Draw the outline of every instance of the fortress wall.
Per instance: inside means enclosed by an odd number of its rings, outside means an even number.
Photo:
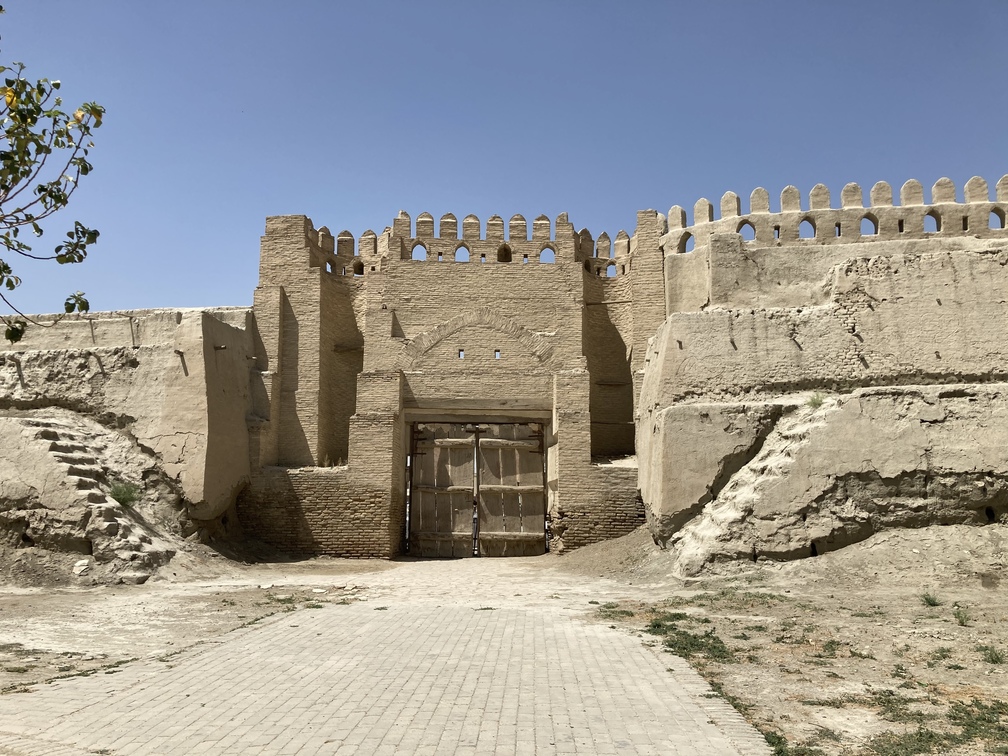
[[[46,314],[32,316],[40,325],[30,324],[21,341],[14,344],[3,341],[0,345],[0,351],[15,351],[128,347],[171,344],[174,340],[177,328],[183,316],[189,313],[200,312],[211,313],[216,320],[244,329],[248,307],[221,307],[216,308],[149,309],[80,313],[66,315]]]
[[[390,521],[387,491],[375,486],[369,487],[353,477],[347,467],[325,468],[293,468],[265,467],[256,473],[251,487],[239,497],[237,511],[243,527],[258,538],[292,555],[310,555],[321,554],[338,557],[369,558],[387,558],[399,551],[399,543],[390,537],[396,525]]]
[[[954,185],[944,178],[935,184],[929,205],[917,181],[905,184],[897,207],[886,184],[875,185],[867,208],[856,185],[844,187],[839,208],[832,208],[825,186],[812,189],[806,209],[793,186],[783,191],[781,213],[770,213],[765,190],[753,192],[751,215],[741,216],[736,195],[723,197],[720,220],[704,199],[694,209],[694,225],[688,227],[681,207],[670,210],[668,232],[662,237],[668,317],[649,345],[637,417],[639,480],[651,531],[658,541],[684,548],[682,569],[695,572],[715,549],[710,538],[780,555],[808,555],[810,547],[801,534],[823,503],[804,498],[802,479],[788,468],[811,428],[823,424],[853,445],[858,433],[850,412],[834,413],[852,392],[889,391],[893,398],[891,417],[870,422],[902,422],[904,399],[938,384],[975,386],[1004,380],[1008,341],[1001,326],[1006,316],[1008,233],[1004,228],[1008,178],[999,181],[995,200],[990,199],[985,181],[971,179],[960,202]],[[871,482],[872,470],[844,474],[845,505],[817,519],[819,549],[841,545],[870,520],[888,483]],[[953,480],[969,473],[969,464],[938,470],[933,456],[906,475]],[[753,511],[790,511],[786,528],[771,517],[752,522]],[[797,226],[806,221],[816,235],[799,239]],[[925,521],[946,505],[936,500],[926,508]],[[894,446],[890,455],[912,456],[918,452]],[[934,497],[957,489],[951,484],[935,488]],[[972,451],[976,443],[965,436],[960,443]],[[795,528],[793,513],[801,512],[801,523]],[[998,467],[970,472],[982,476]],[[823,455],[820,464],[840,457]],[[829,479],[828,465],[818,472]]]
[[[553,406],[552,388],[553,380],[552,374],[538,366],[533,370],[506,377],[507,390],[502,390],[500,379],[494,377],[493,371],[424,369],[404,372],[404,405],[408,408],[451,410],[479,410],[486,414],[506,415],[511,412],[522,413],[526,412],[549,413]]]
[[[191,509],[192,516],[205,520],[220,515],[236,501],[237,493],[250,482],[248,418],[252,405],[249,377],[254,354],[250,340],[250,328],[240,330],[217,319],[208,313],[202,313],[203,350],[202,359],[205,371],[207,427],[202,504]]]
[[[509,322],[543,339],[556,360],[578,360],[581,356],[580,311],[582,273],[576,266],[510,263],[437,263],[391,260],[381,275],[382,301],[394,314],[393,338],[413,340],[460,315],[489,307],[492,311],[487,319],[496,327]],[[397,364],[403,341],[387,340],[376,345],[379,353],[366,359],[373,366]],[[467,340],[464,331],[451,334],[459,348],[465,348]],[[477,341],[469,338],[470,352],[475,356]]]
[[[623,467],[609,465],[594,465],[580,470],[577,475],[562,475],[563,504],[551,514],[551,526],[554,534],[561,536],[564,549],[573,549],[626,535],[645,523],[645,512],[643,504],[636,494],[638,473],[637,466]]]
[[[321,453],[320,464],[340,464],[349,458],[349,422],[356,409],[357,375],[363,368],[364,338],[356,319],[354,300],[363,297],[361,279],[353,279],[347,282],[328,274],[321,274],[321,298],[319,358],[320,362],[319,427]]]
[[[642,403],[645,408],[675,403],[765,395],[812,388],[843,390],[861,386],[989,378],[1004,374],[1008,348],[1008,337],[999,325],[1008,314],[1002,292],[1008,284],[1008,272],[997,255],[956,252],[941,252],[904,256],[853,259],[835,267],[828,304],[802,308],[744,309],[713,309],[702,312],[672,314],[655,338],[651,366]]]
[[[153,449],[160,457],[167,473],[178,480],[196,518],[214,518],[232,503],[234,490],[248,474],[248,454],[241,451],[246,438],[245,415],[249,411],[247,385],[252,344],[248,332],[218,320],[214,311],[185,310],[181,311],[136,311],[127,319],[100,313],[94,320],[128,326],[126,330],[94,329],[106,345],[90,346],[92,328],[82,317],[62,322],[50,329],[30,328],[16,349],[0,349],[0,406],[25,408],[59,406],[94,416],[110,424],[130,429],[140,443]],[[153,341],[136,346],[120,343],[129,334],[129,318],[133,318],[133,332]],[[248,314],[248,309],[221,310],[232,323]],[[29,348],[34,346],[72,344],[84,338],[86,348]],[[219,448],[218,440],[239,446],[234,454]],[[208,477],[216,482],[207,488]],[[227,350],[213,349],[222,344]]]
[[[741,215],[739,197],[730,191],[722,197],[720,217],[715,220],[713,206],[704,198],[695,203],[693,225],[686,225],[686,212],[678,205],[669,210],[668,231],[660,238],[665,261],[667,311],[672,312],[697,310],[710,304],[777,306],[800,306],[821,301],[822,278],[833,265],[851,254],[846,248],[853,244],[863,245],[859,257],[913,252],[922,240],[951,250],[967,248],[978,240],[1002,241],[1008,237],[1005,220],[1008,212],[1008,175],[998,182],[993,202],[986,181],[976,176],[964,186],[964,202],[957,201],[957,190],[949,179],[940,179],[932,188],[932,203],[924,204],[924,192],[919,182],[907,181],[900,191],[900,205],[894,206],[892,188],[882,181],[870,191],[870,205],[864,206],[861,187],[852,183],[844,187],[839,208],[831,207],[829,190],[821,184],[811,189],[805,209],[796,187],[786,187],[781,194],[781,212],[769,212],[769,194],[761,187],[752,192],[749,215]],[[799,238],[803,226],[809,238]]]

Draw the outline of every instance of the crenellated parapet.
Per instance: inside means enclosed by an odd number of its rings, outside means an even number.
[[[465,216],[460,227],[456,216],[450,213],[443,215],[437,223],[429,213],[421,213],[414,222],[406,212],[400,211],[393,223],[389,244],[390,255],[404,261],[444,263],[508,263],[559,264],[582,263],[588,272],[599,276],[616,275],[617,258],[629,256],[630,238],[624,230],[619,233],[614,245],[607,233],[601,233],[596,241],[586,228],[576,232],[566,213],[558,216],[553,224],[546,215],[539,215],[532,221],[531,230],[525,217],[519,214],[513,215],[506,223],[500,215],[492,215],[485,224],[475,215]]]
[[[324,226],[317,231],[317,237],[313,249],[327,271],[338,276],[353,277],[363,276],[367,271],[376,269],[379,263],[378,236],[370,229],[366,230],[358,240],[347,230],[343,230],[334,238],[328,228]]]
[[[997,182],[993,201],[987,182],[979,177],[972,177],[964,186],[963,201],[959,201],[956,186],[949,178],[939,179],[931,188],[931,202],[925,203],[923,187],[919,181],[909,180],[899,190],[899,204],[895,204],[892,186],[885,182],[878,182],[871,188],[866,206],[861,186],[852,182],[841,189],[839,207],[834,207],[827,187],[819,183],[810,191],[804,208],[801,194],[795,186],[788,186],[781,193],[779,212],[771,212],[768,191],[759,187],[751,193],[748,214],[742,214],[740,197],[731,191],[721,197],[718,218],[712,204],[704,198],[694,204],[692,224],[688,223],[686,211],[681,206],[673,206],[668,213],[668,232],[660,238],[664,255],[688,252],[693,246],[704,247],[713,234],[740,233],[745,241],[761,246],[789,244],[826,244],[959,236],[989,237],[1007,234],[1006,219],[1008,212],[1008,178],[1007,174]]]
[[[411,217],[401,210],[393,222],[389,247],[391,256],[419,262],[438,262],[561,263],[574,260],[580,240],[566,214],[559,215],[555,222],[555,234],[549,217],[541,214],[533,220],[530,236],[527,220],[521,215],[513,215],[507,223],[507,235],[503,218],[498,215],[491,216],[484,225],[476,215],[468,215],[462,219],[461,228],[455,215],[450,213],[442,215],[435,233],[435,219],[428,213],[421,213],[416,219],[414,227]]]

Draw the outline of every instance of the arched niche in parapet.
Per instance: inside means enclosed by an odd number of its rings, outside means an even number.
[[[756,237],[756,231],[754,225],[747,220],[743,220],[737,225],[736,232],[741,235],[744,241],[754,241]]]
[[[817,235],[817,230],[814,218],[810,217],[806,217],[800,222],[798,230],[800,239],[814,239]]]
[[[556,262],[556,253],[552,246],[546,245],[539,251],[539,263],[548,264],[552,264]]]
[[[503,244],[498,247],[497,252],[496,259],[498,263],[511,263],[513,255],[510,246],[506,244]]]
[[[428,251],[425,245],[420,242],[414,244],[411,250],[411,259],[415,261],[422,261],[427,260],[428,255]]]
[[[692,252],[695,248],[695,239],[692,233],[686,232],[680,238],[677,248],[677,252],[681,254]]]
[[[1006,228],[1006,216],[1004,211],[999,208],[993,208],[990,214],[989,221],[989,228],[994,229],[1002,229]]]
[[[465,263],[470,262],[470,252],[467,246],[460,244],[454,249],[454,262]]]
[[[937,233],[941,231],[942,227],[942,222],[941,215],[936,209],[931,209],[924,215],[924,233]]]
[[[618,272],[616,264],[614,260],[611,260],[606,267],[606,278],[612,278],[616,277]]]
[[[364,275],[364,265],[363,261],[359,259],[355,259],[352,265],[352,272],[354,277],[359,277]]]
[[[860,224],[860,235],[863,237],[877,236],[879,232],[879,221],[877,216],[872,213],[866,213],[862,218]]]

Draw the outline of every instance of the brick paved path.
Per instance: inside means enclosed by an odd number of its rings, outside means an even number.
[[[640,637],[592,620],[587,600],[609,600],[626,587],[543,569],[541,560],[481,560],[405,563],[385,572],[353,576],[368,588],[369,601],[282,613],[167,658],[134,661],[113,673],[64,680],[0,698],[0,754],[334,754],[338,753],[505,754],[769,754],[765,741],[728,705],[710,694],[707,685],[680,659],[644,645]]]

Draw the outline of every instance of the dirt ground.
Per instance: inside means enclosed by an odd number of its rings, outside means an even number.
[[[643,643],[663,645],[685,656],[735,706],[766,735],[781,756],[821,754],[1008,753],[1008,526],[953,526],[884,533],[841,551],[790,563],[741,563],[685,582],[669,576],[669,555],[656,549],[645,532],[570,553],[536,558],[543,570],[556,570],[569,580],[605,578],[624,586],[625,601],[587,603],[585,616],[639,634]],[[316,559],[299,562],[245,564],[199,549],[180,554],[146,585],[92,586],[85,576],[68,581],[61,562],[60,586],[0,586],[0,692],[11,693],[58,677],[112,673],[133,658],[165,658],[196,643],[209,643],[236,628],[272,614],[325,603],[368,600],[368,573],[397,569],[395,562]],[[41,554],[19,555],[36,582],[55,564]]]
[[[1008,526],[952,526],[887,532],[838,552],[789,563],[739,564],[698,580],[669,581],[665,567],[669,557],[655,549],[644,533],[577,552],[561,560],[564,569],[613,577],[643,588],[657,599],[599,606],[599,619],[634,627],[646,642],[660,643],[689,655],[690,662],[777,747],[778,754],[938,753],[947,754],[1008,753]]]

